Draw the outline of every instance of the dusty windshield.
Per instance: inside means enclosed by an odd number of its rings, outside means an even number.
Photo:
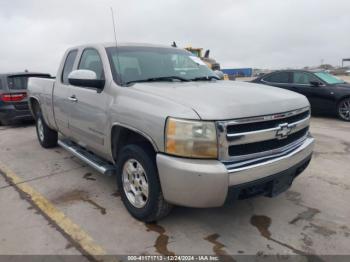
[[[126,84],[135,82],[152,81],[184,81],[205,80],[218,79],[218,76],[202,61],[197,57],[186,51],[181,49],[173,48],[143,47],[118,47],[118,51],[115,47],[106,48],[107,51],[114,79],[118,83]]]

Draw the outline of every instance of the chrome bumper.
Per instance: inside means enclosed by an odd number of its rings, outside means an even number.
[[[161,185],[164,197],[168,202],[182,206],[197,207],[217,207],[223,205],[227,196],[229,187],[239,185],[277,174],[287,170],[311,156],[314,144],[314,138],[308,137],[299,147],[286,155],[256,164],[238,168],[229,168],[221,162],[216,160],[203,160],[179,158],[160,154],[157,155],[157,163]]]
[[[245,183],[271,175],[278,173],[285,170],[294,165],[300,162],[307,157],[312,154],[314,143],[314,138],[308,137],[299,147],[285,155],[276,158],[260,163],[238,168],[232,168],[228,167],[229,179],[229,186]]]

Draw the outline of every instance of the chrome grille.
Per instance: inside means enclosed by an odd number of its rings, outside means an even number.
[[[229,146],[228,150],[230,156],[239,156],[244,155],[255,154],[260,152],[274,150],[288,145],[294,142],[303,137],[307,134],[308,130],[308,126],[306,128],[291,134],[285,139],[279,139],[275,138],[275,139],[261,141],[252,143],[244,144],[233,145]]]
[[[229,164],[242,162],[243,163],[260,161],[262,159],[269,159],[282,154],[287,153],[301,145],[308,135],[308,131],[310,119],[310,109],[308,107],[283,113],[265,116],[217,122],[219,145],[219,157],[221,161]]]

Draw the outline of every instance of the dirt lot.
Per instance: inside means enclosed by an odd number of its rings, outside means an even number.
[[[61,148],[46,150],[39,146],[33,126],[0,127],[0,165],[3,173],[0,177],[0,254],[80,254],[82,242],[88,243],[90,250],[94,250],[99,254],[194,254],[257,254],[261,256],[265,254],[318,254],[350,254],[350,207],[349,203],[350,195],[350,124],[329,118],[312,118],[312,132],[316,139],[315,154],[310,166],[294,183],[290,190],[275,198],[265,198],[261,197],[237,202],[234,206],[212,209],[175,208],[170,216],[155,225],[147,225],[133,219],[123,207],[115,183],[115,178],[100,175]],[[33,190],[26,194],[18,194],[22,190]],[[12,176],[14,185],[9,184],[8,176]],[[50,218],[52,214],[59,218],[54,221]],[[38,210],[37,204],[42,202],[42,209]],[[34,190],[38,195],[30,197]]]
[[[350,83],[350,76],[340,76],[340,78],[341,78],[345,81]]]

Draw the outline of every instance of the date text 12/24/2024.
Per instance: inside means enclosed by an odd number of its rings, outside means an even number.
[[[219,261],[220,257],[219,256],[209,255],[200,255],[194,256],[196,255],[182,256],[175,256],[177,255],[171,256],[167,256],[147,255],[143,255],[141,256],[128,256],[127,259],[129,261]]]

